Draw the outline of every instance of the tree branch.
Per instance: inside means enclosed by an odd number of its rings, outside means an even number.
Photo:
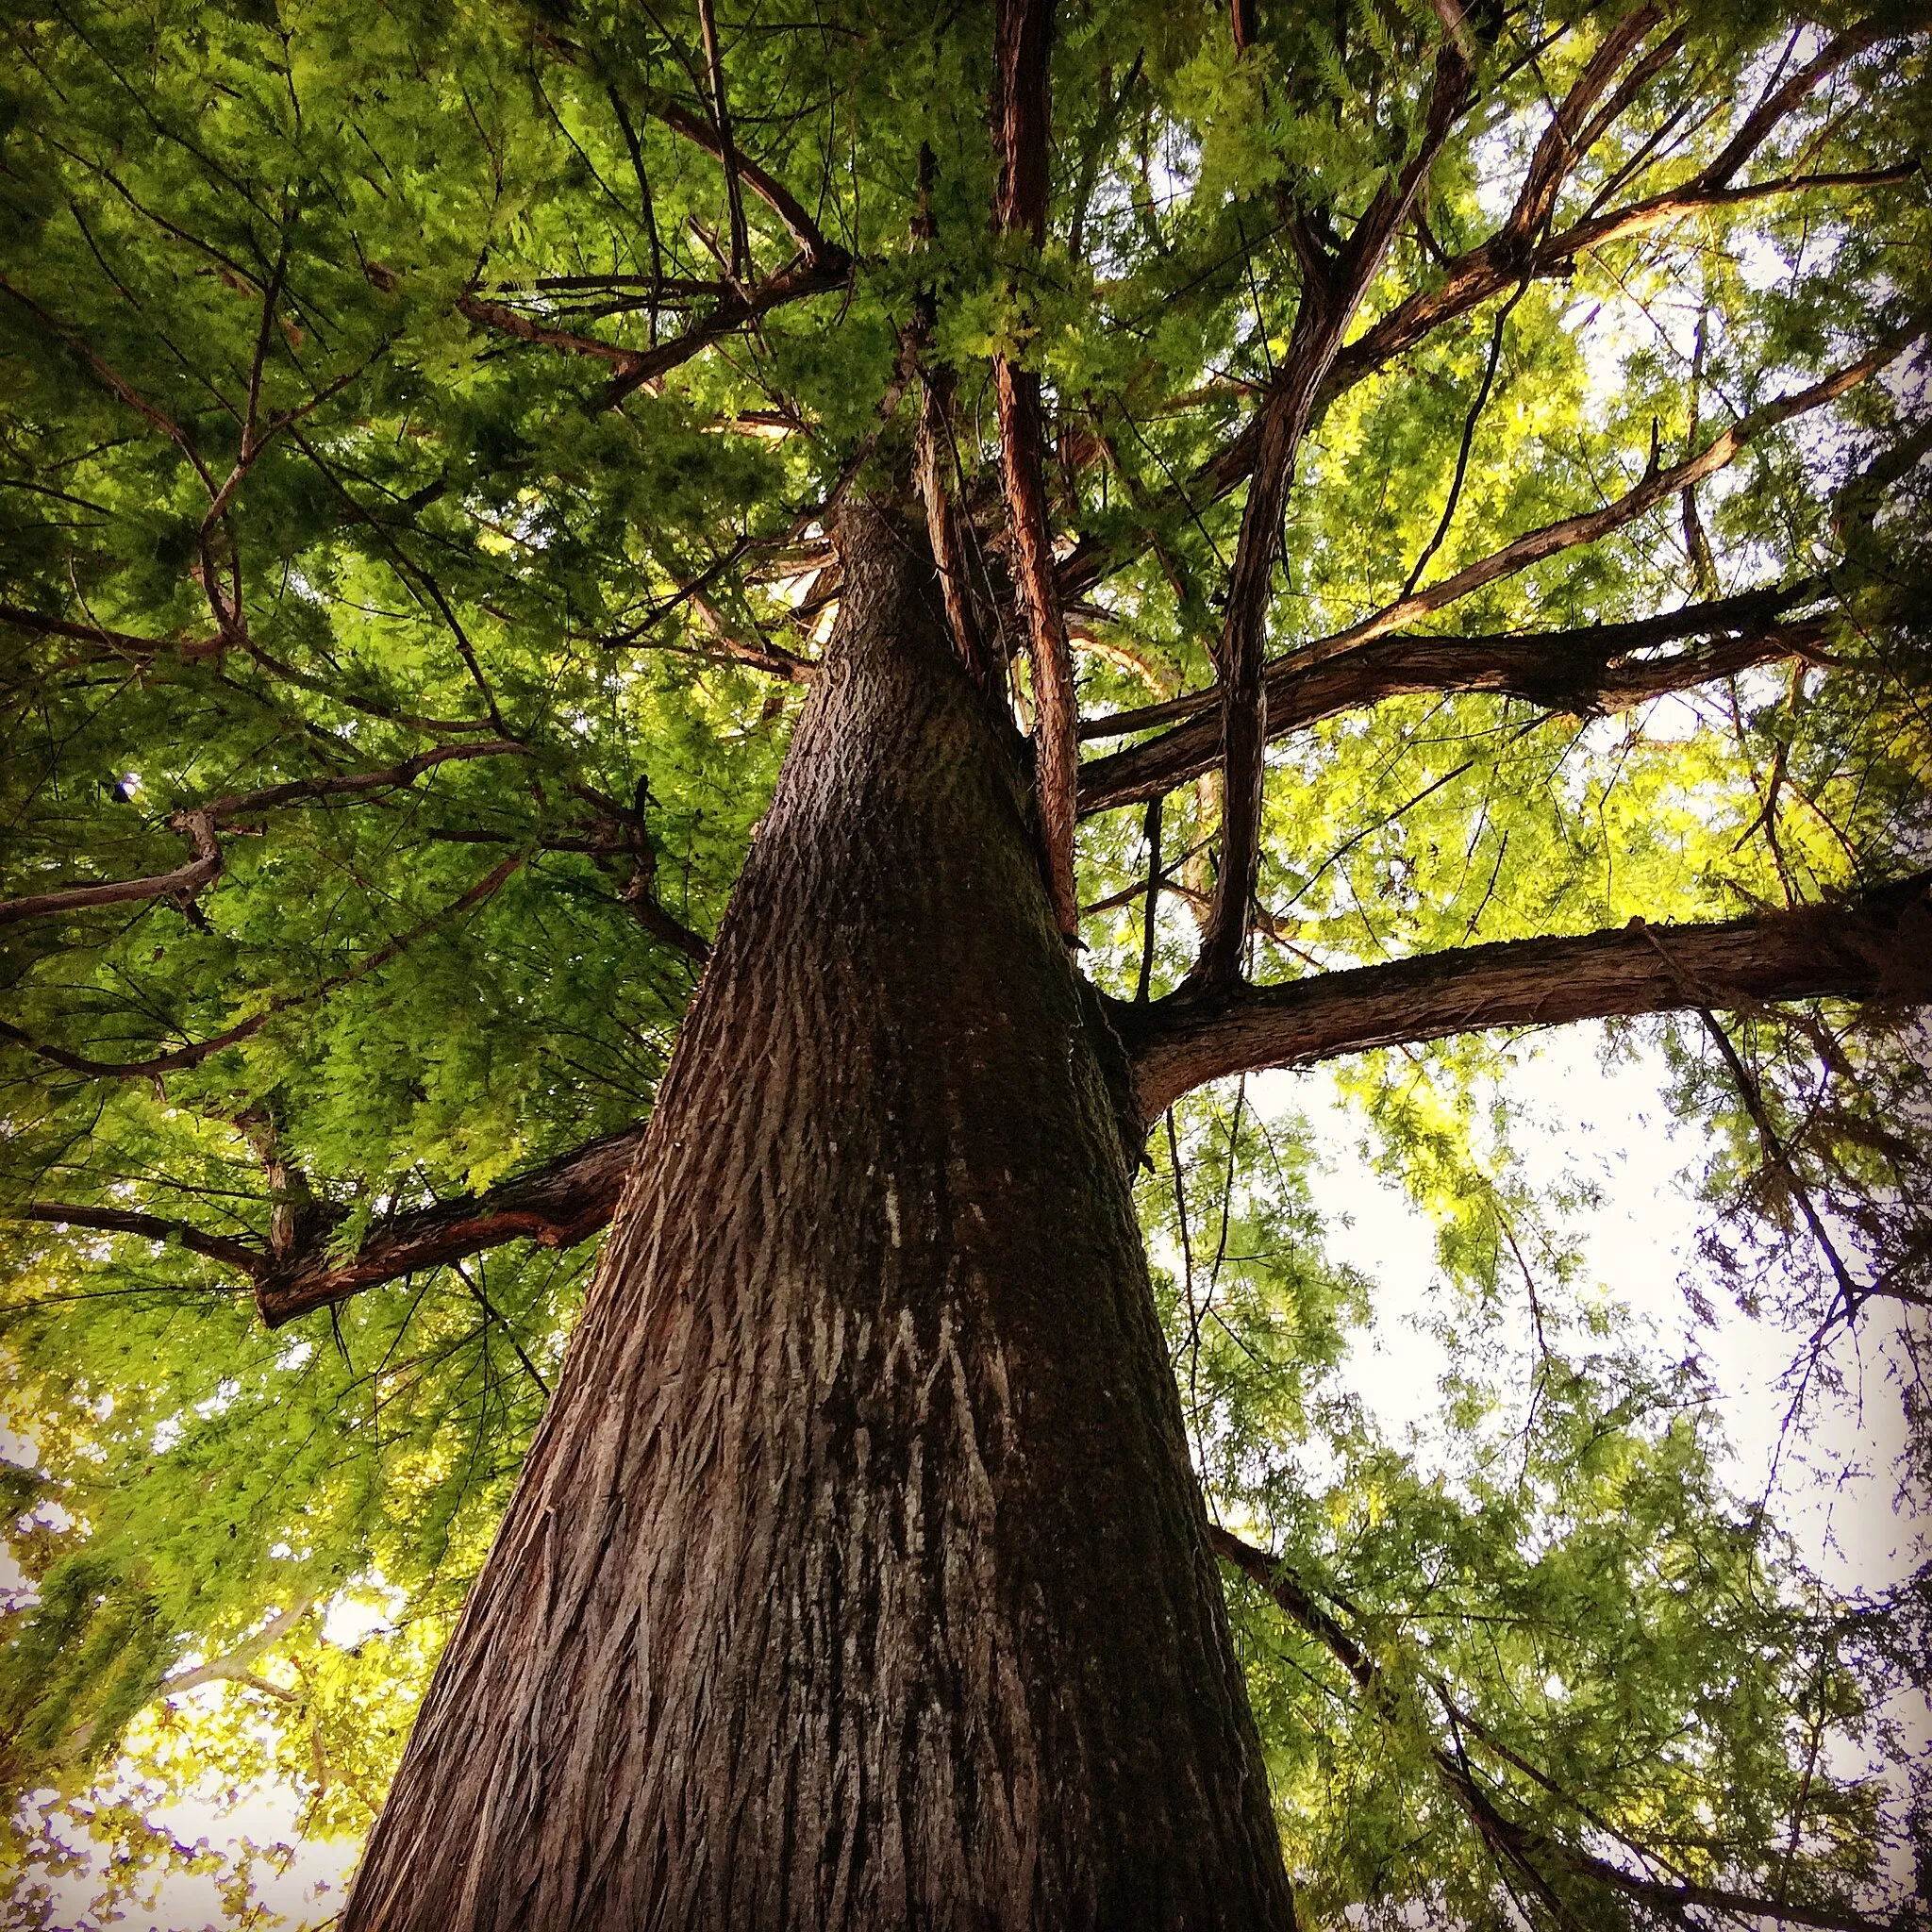
[[[1919,875],[1849,901],[1718,924],[1668,928],[1668,961],[1640,928],[1477,947],[1211,997],[1174,994],[1147,1008],[1111,1002],[1108,1016],[1133,1057],[1140,1118],[1151,1122],[1174,1098],[1205,1081],[1249,1069],[1307,1064],[1341,1054],[1478,1029],[1814,996],[1923,1000],[1932,996],[1932,874]],[[485,1191],[399,1212],[371,1228],[352,1256],[330,1252],[328,1221],[272,1262],[256,1247],[197,1235],[156,1217],[39,1203],[19,1217],[173,1240],[237,1269],[255,1282],[258,1306],[270,1327],[411,1272],[445,1264],[516,1239],[564,1248],[590,1238],[608,1222],[645,1138],[641,1124],[613,1133]]]
[[[185,1224],[143,1213],[63,1203],[39,1202],[0,1209],[0,1219],[60,1224],[170,1242],[232,1268],[254,1284],[257,1306],[271,1329],[375,1286],[458,1261],[508,1241],[528,1240],[544,1248],[570,1248],[600,1231],[614,1214],[622,1188],[642,1146],[645,1129],[641,1124],[608,1135],[490,1189],[396,1212],[372,1225],[352,1253],[338,1253],[334,1237],[347,1212],[338,1205],[316,1202],[303,1216],[295,1244],[273,1257],[258,1243],[205,1233]]]
[[[1923,874],[1853,898],[1724,923],[1658,928],[1667,955],[1641,926],[1468,947],[1259,988],[1181,990],[1148,1008],[1117,1002],[1108,1011],[1132,1058],[1138,1117],[1146,1124],[1191,1088],[1244,1071],[1307,1065],[1341,1055],[1501,1026],[1546,1026],[1582,1020],[1819,997],[1892,1000],[1913,1005],[1932,1000],[1932,874]]]
[[[1577,81],[1533,155],[1510,215],[1497,232],[1476,246],[1441,263],[1441,279],[1400,301],[1336,356],[1316,398],[1317,410],[1447,323],[1521,281],[1564,275],[1580,253],[1654,231],[1695,213],[1814,189],[1882,186],[1906,181],[1920,170],[1916,159],[1876,169],[1786,175],[1740,187],[1731,180],[1740,167],[1817,85],[1846,59],[1908,26],[1864,23],[1838,36],[1816,58],[1763,101],[1716,158],[1680,184],[1624,208],[1591,216],[1537,244],[1533,236],[1554,210],[1556,193],[1575,164],[1680,46],[1681,34],[1668,36],[1636,63],[1609,101],[1579,128],[1575,125],[1615,72],[1610,55],[1626,56],[1654,22],[1647,7],[1612,30]],[[1253,473],[1260,452],[1263,414],[1259,410],[1237,436],[1158,505],[1175,509],[1219,500]],[[1059,564],[1062,596],[1078,597],[1145,544],[1087,537]]]
[[[258,1307],[267,1326],[277,1327],[306,1312],[347,1299],[362,1290],[419,1271],[445,1265],[510,1241],[528,1240],[548,1248],[568,1248],[594,1235],[610,1221],[625,1180],[643,1144],[645,1129],[640,1124],[602,1138],[475,1195],[458,1196],[395,1214],[371,1227],[352,1255],[334,1254],[325,1230],[255,1276]]]
[[[733,157],[737,176],[774,210],[802,254],[814,258],[842,256],[842,251],[828,242],[801,203],[780,182],[734,148]],[[646,107],[654,117],[721,161],[724,160],[724,147],[718,132],[701,117],[691,112],[667,94],[653,92],[647,96]]]
[[[1816,598],[1818,586],[1802,584],[1694,605],[1655,619],[1552,632],[1453,635],[1398,632],[1336,657],[1277,658],[1266,673],[1269,738],[1401,694],[1489,691],[1581,716],[1611,713],[1765,663],[1816,654],[1827,631],[1824,618],[1779,622],[1780,611]],[[1208,691],[1088,723],[1085,737],[1123,735],[1182,721],[1163,735],[1082,765],[1079,800],[1082,814],[1149,799],[1211,769],[1220,756],[1220,719]],[[1652,655],[1658,645],[1696,640],[1668,656]]]
[[[251,1039],[281,1013],[318,1001],[379,969],[448,920],[486,901],[522,866],[527,855],[521,851],[508,858],[455,901],[342,973],[306,991],[278,995],[258,1011],[217,1035],[140,1061],[104,1062],[35,1039],[8,1023],[0,1022],[0,1039],[9,1040],[27,1052],[62,1069],[92,1078],[151,1078],[194,1067],[223,1050]]]
[[[822,254],[800,256],[742,294],[722,300],[712,311],[675,337],[649,350],[633,352],[603,394],[604,407],[614,407],[638,389],[654,382],[715,341],[786,304],[838,288],[844,282],[852,262],[844,251],[828,243]]]
[[[224,857],[208,811],[175,813],[170,824],[192,839],[197,857],[168,874],[65,889],[0,902],[0,925],[56,916],[108,905],[151,900],[176,894],[192,895],[220,874]]]
[[[994,377],[1001,439],[1002,475],[1013,550],[1014,575],[1027,631],[1033,675],[1035,760],[1046,882],[1058,924],[1069,942],[1077,939],[1078,913],[1074,876],[1077,709],[1071,650],[1056,581],[1044,483],[1040,377],[1004,353],[995,359]],[[1024,236],[1037,250],[1045,238],[1050,118],[1049,51],[1053,24],[1053,0],[999,0],[995,32],[997,84],[994,119],[1000,167],[995,213],[1003,234]]]
[[[1883,1923],[1854,1912],[1772,1900],[1723,1888],[1635,1874],[1507,1816],[1478,1782],[1462,1756],[1437,1742],[1428,1749],[1435,1774],[1493,1855],[1520,1874],[1546,1901],[1561,1922],[1569,1922],[1544,1868],[1553,1867],[1643,1902],[1675,1921],[1689,1907],[1820,1928],[1820,1932],[1884,1932]],[[1215,1555],[1257,1585],[1291,1621],[1327,1648],[1381,1716],[1400,1722],[1400,1697],[1380,1665],[1316,1599],[1282,1560],[1212,1524],[1208,1536]],[[1579,1812],[1584,1809],[1514,1753],[1489,1746]],[[1487,1731],[1432,1682],[1454,1720],[1486,1744]],[[1658,1857],[1589,1813],[1584,1816],[1648,1859]]]
[[[18,1218],[30,1222],[129,1235],[177,1246],[223,1263],[254,1280],[267,1263],[262,1248],[242,1240],[208,1234],[190,1224],[140,1212],[58,1202],[30,1202],[18,1208],[0,1208],[0,1219]]]
[[[713,0],[697,0],[719,153],[724,174],[727,198],[731,273],[733,278],[741,280],[749,272],[749,242],[740,178],[740,166],[732,135]]]
[[[220,873],[224,858],[214,833],[258,812],[303,799],[326,799],[406,787],[424,773],[444,762],[502,755],[528,756],[526,747],[513,741],[491,741],[473,744],[437,747],[382,770],[291,782],[222,798],[204,806],[175,812],[167,821],[170,828],[191,839],[197,854],[192,861],[165,874],[77,887],[0,902],[0,926],[111,904],[147,900],[197,891]]]
[[[1461,108],[1472,68],[1454,35],[1439,50],[1423,139],[1396,181],[1380,187],[1338,256],[1325,258],[1312,242],[1304,251],[1303,287],[1288,352],[1263,408],[1256,458],[1229,580],[1216,661],[1222,699],[1223,805],[1221,854],[1213,898],[1190,981],[1208,987],[1237,981],[1258,874],[1264,746],[1268,737],[1264,657],[1267,615],[1286,500],[1300,446],[1348,326],[1378,273]]]

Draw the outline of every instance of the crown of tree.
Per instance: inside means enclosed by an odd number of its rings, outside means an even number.
[[[0,1762],[29,1924],[91,1842],[118,1854],[96,1908],[210,1858],[143,1817],[204,1775],[298,1782],[308,1833],[376,1830],[347,1926],[1277,1924],[1329,1924],[1924,1925],[1924,1762],[1902,1704],[1924,1671],[1927,1575],[1860,1595],[1828,1588],[1729,1479],[1707,1364],[1662,1365],[1590,1283],[1555,1192],[1523,1171],[1499,1083],[1524,1031],[1596,1020],[1663,1051],[1708,1209],[1702,1279],[1781,1327],[1796,1436],[1868,1344],[1897,1374],[1925,1476],[1928,901],[1926,15],[1919,7],[1006,0],[959,7],[321,0],[82,0],[16,15],[0,95],[0,716],[4,1307],[16,1588],[0,1609]],[[1440,1234],[1439,1320],[1456,1364],[1432,1432],[1393,1441],[1348,1391],[1374,1289],[1323,1254],[1318,1145],[1249,1076],[1321,1065]],[[344,1649],[324,1614],[355,1591],[387,1593],[376,1636]]]

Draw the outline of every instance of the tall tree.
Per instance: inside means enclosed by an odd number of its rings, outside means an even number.
[[[761,10],[272,0],[232,10],[87,0],[14,21],[1,161],[8,768],[5,1211],[18,1271],[5,1332],[30,1436],[0,1708],[10,1785],[83,1781],[143,1711],[211,1678],[265,1700],[366,1807],[393,1763],[356,1713],[375,1674],[325,1663],[314,1607],[377,1572],[441,1657],[370,1840],[346,1927],[1259,1925],[1426,1910],[1478,1925],[1774,1921],[1860,1929],[1905,1911],[1884,1705],[1909,1677],[1922,1598],[1833,1598],[1721,1484],[1707,1393],[1592,1341],[1478,1099],[1506,1029],[1669,1014],[1686,1112],[1713,1125],[1740,1287],[1781,1292],[1815,1365],[1834,1333],[1931,1302],[1920,1004],[1932,991],[1926,842],[1924,23],[1913,9],[1112,4]],[[1442,1210],[1444,1262],[1494,1314],[1518,1271],[1537,1355],[1521,1424],[1496,1436],[1479,1347],[1461,1364],[1453,1481],[1381,1441],[1331,1388],[1361,1286],[1321,1259],[1300,1152],[1257,1126],[1246,1075],[1343,1059],[1392,1158]]]

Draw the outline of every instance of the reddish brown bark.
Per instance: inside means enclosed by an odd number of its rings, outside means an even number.
[[[1395,181],[1380,187],[1341,248],[1334,254],[1302,214],[1291,215],[1288,225],[1302,263],[1302,291],[1289,350],[1261,411],[1254,468],[1228,583],[1223,626],[1215,655],[1221,698],[1223,789],[1220,864],[1191,981],[1207,987],[1232,985],[1239,976],[1258,872],[1268,698],[1265,675],[1266,620],[1286,502],[1299,449],[1349,325],[1379,272],[1394,235],[1406,220],[1459,109],[1470,75],[1464,55],[1453,41],[1439,52],[1421,143]]]
[[[1932,956],[1932,924],[1923,878],[1882,887],[1859,899],[1715,925],[1640,927],[1460,949],[1211,998],[1109,1007],[1113,1027],[1133,1059],[1139,1121],[1152,1120],[1174,1096],[1208,1080],[1265,1066],[1307,1064],[1357,1051],[1484,1028],[1824,996],[1907,1001],[1932,993],[1924,961]],[[624,1179],[645,1145],[642,1127],[610,1135],[486,1191],[400,1213],[372,1229],[352,1257],[332,1255],[325,1211],[313,1212],[292,1249],[274,1261],[247,1241],[149,1215],[55,1202],[30,1204],[24,1218],[169,1240],[236,1268],[256,1282],[258,1307],[271,1327],[374,1286],[518,1239],[564,1247],[588,1239],[610,1221]]]
[[[1920,874],[1849,901],[1711,924],[1651,927],[1639,919],[1625,929],[1463,948],[1260,988],[1244,987],[1218,994],[1186,990],[1145,1008],[1113,1008],[1134,1059],[1136,1108],[1141,1122],[1152,1122],[1177,1096],[1208,1080],[1259,1068],[1306,1064],[1342,1054],[1497,1026],[1558,1024],[1580,1020],[1824,996],[1921,1003],[1932,998],[1932,874]]]
[[[558,1388],[492,1553],[436,1676],[349,1907],[347,1932],[536,1927],[1286,1926],[1293,1923],[1274,1825],[1139,1242],[1107,1023],[1067,959],[1032,854],[1023,781],[949,643],[934,574],[868,508],[849,514],[841,622],[680,1041]]]
[[[1035,713],[1034,747],[1042,853],[1050,899],[1063,938],[1076,940],[1078,922],[1074,854],[1077,773],[1077,708],[1071,649],[1056,580],[1045,482],[1041,378],[1004,354],[994,360],[994,386],[1001,438],[1002,478],[1008,516],[1014,582],[1027,634]],[[997,87],[992,120],[1000,167],[994,219],[1004,233],[1024,236],[1037,250],[1045,240],[1050,126],[1050,50],[1054,0],[1001,0],[996,22]]]
[[[345,1300],[361,1290],[414,1272],[449,1264],[510,1241],[530,1240],[544,1247],[570,1247],[598,1232],[611,1220],[625,1177],[638,1158],[645,1130],[635,1126],[599,1139],[524,1175],[506,1181],[478,1196],[459,1196],[395,1215],[371,1228],[353,1256],[340,1258],[329,1249],[326,1226],[310,1229],[307,1241],[271,1265],[265,1257],[255,1272],[257,1306],[267,1326],[276,1327],[314,1308]]]

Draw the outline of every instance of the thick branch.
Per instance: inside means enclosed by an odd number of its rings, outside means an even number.
[[[1338,657],[1277,659],[1267,674],[1267,723],[1270,739],[1400,695],[1434,692],[1490,692],[1579,715],[1607,715],[1762,664],[1808,656],[1822,646],[1827,627],[1823,618],[1780,622],[1776,613],[1815,596],[1815,587],[1801,586],[1711,601],[1650,620],[1562,631],[1465,635],[1395,633]],[[1161,736],[1082,765],[1079,808],[1083,814],[1152,798],[1212,768],[1220,757],[1220,718],[1208,691],[1091,722],[1082,729],[1090,737],[1120,735],[1183,721]],[[1698,640],[1667,655],[1652,655],[1660,645]]]
[[[1611,26],[1557,109],[1535,148],[1516,202],[1502,232],[1525,240],[1548,221],[1561,188],[1589,142],[1584,133],[1591,111],[1624,62],[1662,14],[1661,7],[1646,3]]]
[[[206,1233],[182,1223],[139,1212],[51,1202],[0,1209],[0,1220],[11,1219],[129,1235],[175,1245],[230,1267],[254,1284],[258,1311],[270,1328],[408,1274],[451,1264],[508,1241],[527,1240],[546,1248],[568,1248],[600,1231],[611,1219],[625,1180],[642,1144],[644,1128],[638,1124],[590,1142],[543,1165],[484,1191],[398,1212],[370,1227],[352,1255],[334,1252],[333,1237],[344,1210],[318,1204],[306,1215],[295,1246],[273,1257],[258,1243]]]
[[[1185,989],[1146,1008],[1121,1004],[1110,1010],[1133,1058],[1139,1117],[1150,1123],[1178,1096],[1208,1081],[1262,1068],[1302,1066],[1345,1054],[1495,1027],[1555,1024],[1707,1007],[1718,1009],[1820,996],[1922,1003],[1932,999],[1932,873],[1846,900],[1720,924],[1619,929],[1469,947],[1263,987],[1222,990]]]
[[[97,644],[119,655],[143,661],[169,648],[176,649],[185,660],[215,655],[226,648],[227,639],[218,638],[175,642],[121,632],[92,625],[85,625],[8,604],[0,604],[0,624],[36,635],[54,636]]]
[[[345,1300],[362,1290],[419,1271],[445,1265],[510,1241],[530,1240],[544,1247],[566,1248],[584,1241],[606,1225],[614,1213],[622,1188],[642,1144],[644,1130],[640,1124],[602,1138],[525,1174],[474,1195],[458,1196],[396,1214],[370,1228],[352,1256],[332,1255],[325,1232],[256,1274],[258,1307],[267,1326],[278,1326],[311,1309]]]
[[[1516,574],[1561,551],[1600,541],[1734,461],[1755,440],[1795,417],[1831,403],[1894,361],[1921,338],[1917,329],[1897,333],[1862,358],[1804,390],[1762,405],[1713,438],[1700,452],[1667,469],[1653,468],[1622,496],[1600,508],[1531,531],[1433,585],[1404,595],[1352,626],[1306,646],[1279,662],[1271,676],[1304,676],[1504,577]],[[1097,799],[1116,804],[1150,794],[1143,789],[1121,791],[1110,780],[1103,791],[1091,773],[1083,809],[1098,809]],[[1202,701],[1186,700],[1162,709],[1162,716],[1177,715],[1177,706],[1203,709]],[[1160,722],[1154,708],[1131,715],[1148,725]],[[1130,728],[1122,721],[1108,721],[1109,727]]]
[[[192,894],[211,881],[221,870],[223,856],[208,812],[176,814],[175,826],[192,840],[196,858],[166,874],[77,887],[0,902],[0,925],[50,917],[114,904],[147,901],[176,894]]]
[[[1393,238],[1407,219],[1464,101],[1471,67],[1454,37],[1439,52],[1423,140],[1396,181],[1380,188],[1337,257],[1320,257],[1313,242],[1305,245],[1303,290],[1288,353],[1262,411],[1254,475],[1243,511],[1216,658],[1220,684],[1224,775],[1221,860],[1192,980],[1208,986],[1232,984],[1238,977],[1258,872],[1264,749],[1268,734],[1264,658],[1266,620],[1287,493],[1293,480],[1296,455],[1349,324],[1378,274]]]

